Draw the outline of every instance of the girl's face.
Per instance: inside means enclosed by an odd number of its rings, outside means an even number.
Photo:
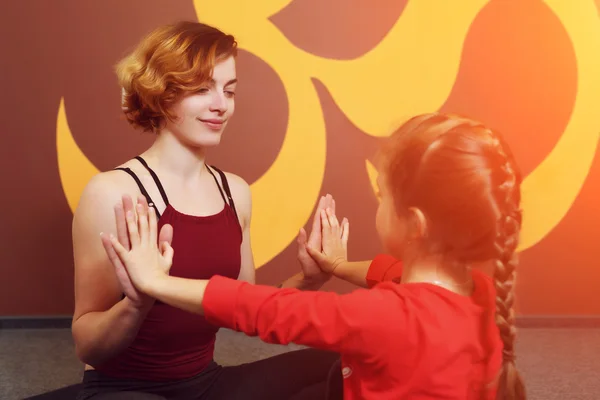
[[[392,191],[389,187],[387,179],[383,173],[380,173],[377,180],[378,188],[379,205],[376,215],[376,228],[381,242],[384,248],[385,252],[401,260],[403,257],[404,251],[406,247],[408,235],[407,219],[399,217],[396,211],[395,203]]]
[[[181,141],[193,147],[206,147],[215,146],[220,143],[222,133],[228,123],[229,119],[233,116],[235,103],[234,99],[236,86],[236,70],[234,56],[229,58],[215,65],[211,80],[197,92],[186,96],[174,106],[173,110],[176,116],[175,121],[167,121],[166,128],[171,132]]]

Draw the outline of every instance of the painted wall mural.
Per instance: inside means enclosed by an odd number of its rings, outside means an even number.
[[[36,295],[24,304],[10,305],[2,298],[0,314],[68,314],[72,306],[71,214],[87,181],[99,171],[110,169],[147,148],[153,137],[132,131],[120,115],[119,95],[112,65],[148,31],[158,25],[179,19],[198,20],[236,35],[240,48],[236,113],[220,147],[208,156],[211,163],[244,177],[251,185],[253,196],[252,239],[259,283],[273,284],[297,272],[294,240],[299,228],[308,223],[320,194],[333,193],[341,212],[351,220],[350,258],[368,258],[380,251],[374,227],[376,200],[372,191],[377,172],[370,161],[380,140],[411,115],[437,110],[462,113],[481,120],[505,133],[526,176],[523,187],[524,226],[520,248],[522,264],[518,290],[520,312],[531,314],[600,314],[600,299],[595,289],[600,283],[600,158],[597,151],[600,134],[600,21],[594,1],[566,2],[562,0],[489,1],[387,0],[377,2],[379,9],[367,0],[314,0],[208,1],[198,0],[163,3],[158,1],[105,2],[83,6],[72,0],[63,5],[49,38],[35,45],[45,62],[52,89],[38,94],[35,121],[28,121],[30,139],[44,138],[45,149],[18,148],[12,157],[23,159],[31,166],[13,181],[27,185],[46,170],[45,187],[52,194],[36,212],[46,224],[60,218],[58,226],[38,228],[46,233],[64,229],[50,246],[48,235],[18,236],[41,250],[38,256],[17,257],[22,244],[11,247],[13,269],[3,271],[2,285],[12,294],[17,288],[36,287]],[[14,233],[33,223],[14,216],[8,223]],[[343,292],[351,288],[334,281],[327,288]],[[14,74],[25,79],[31,71],[15,68]],[[19,205],[16,196],[4,213]],[[27,200],[39,190],[21,194]],[[41,267],[41,258],[54,261]]]

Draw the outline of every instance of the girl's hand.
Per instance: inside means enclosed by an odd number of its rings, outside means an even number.
[[[325,273],[333,274],[334,270],[342,263],[347,261],[347,245],[349,233],[349,222],[345,217],[340,225],[333,211],[329,207],[325,210],[321,210],[322,240],[321,246],[323,250],[307,245],[307,251]]]
[[[129,236],[130,250],[126,249],[114,236],[110,234],[110,243],[114,252],[111,258],[111,252],[107,251],[121,282],[127,275],[135,287],[142,292],[146,292],[163,278],[167,276],[171,267],[174,252],[168,241],[163,241],[159,248],[157,242],[157,220],[155,211],[145,203],[137,203],[137,223],[133,210],[127,210],[126,215],[127,229]]]
[[[307,250],[308,246],[321,250],[322,237],[321,210],[331,207],[335,213],[335,202],[330,194],[321,198],[314,216],[310,235],[307,240],[307,234],[303,227],[301,228],[297,238],[298,249],[298,253],[297,257],[300,263],[304,278],[309,281],[327,281],[330,277],[328,274],[324,273],[315,260],[310,255]]]

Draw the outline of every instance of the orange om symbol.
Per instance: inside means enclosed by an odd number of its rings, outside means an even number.
[[[269,262],[289,245],[310,216],[319,194],[325,170],[326,148],[325,125],[319,99],[311,78],[317,78],[328,88],[336,103],[350,121],[365,133],[377,137],[386,136],[405,119],[413,115],[438,110],[448,97],[455,82],[467,33],[476,16],[488,2],[484,0],[463,0],[459,3],[424,0],[408,2],[400,18],[375,48],[358,58],[351,60],[334,60],[316,56],[294,46],[268,19],[289,4],[292,0],[264,0],[257,2],[238,0],[194,0],[196,11],[202,21],[235,35],[243,49],[259,57],[275,71],[283,83],[289,102],[289,116],[287,132],[280,152],[272,165],[252,186],[253,198],[253,247],[257,268]],[[597,117],[597,105],[600,99],[600,26],[594,1],[570,2],[562,0],[545,0],[546,4],[561,21],[573,44],[577,60],[578,82],[577,95],[572,115],[564,133],[553,149],[532,173],[527,176],[523,185],[524,222],[520,250],[527,249],[543,239],[563,218],[580,192],[592,164],[599,139],[600,121]],[[98,171],[77,146],[70,132],[63,101],[61,102],[57,124],[57,146],[60,177],[68,203],[73,211],[87,181]],[[347,82],[369,80],[370,84],[362,86],[360,97],[353,92],[356,88]],[[377,172],[366,159],[365,166],[373,185]],[[410,62],[397,54],[410,55]]]

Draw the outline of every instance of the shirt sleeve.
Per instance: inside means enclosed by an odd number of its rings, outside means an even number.
[[[359,289],[343,296],[332,292],[302,291],[290,288],[278,289],[270,286],[254,285],[215,275],[207,285],[203,300],[204,313],[207,321],[215,325],[243,332],[251,336],[259,336],[264,342],[282,344],[294,343],[361,357],[373,357],[382,344],[380,339],[387,328],[390,311],[394,309],[400,298],[392,290],[374,289]],[[373,346],[373,342],[381,345]]]
[[[367,283],[370,288],[382,282],[396,280],[400,280],[402,273],[402,262],[387,254],[380,254],[374,258],[370,265],[366,278]]]

